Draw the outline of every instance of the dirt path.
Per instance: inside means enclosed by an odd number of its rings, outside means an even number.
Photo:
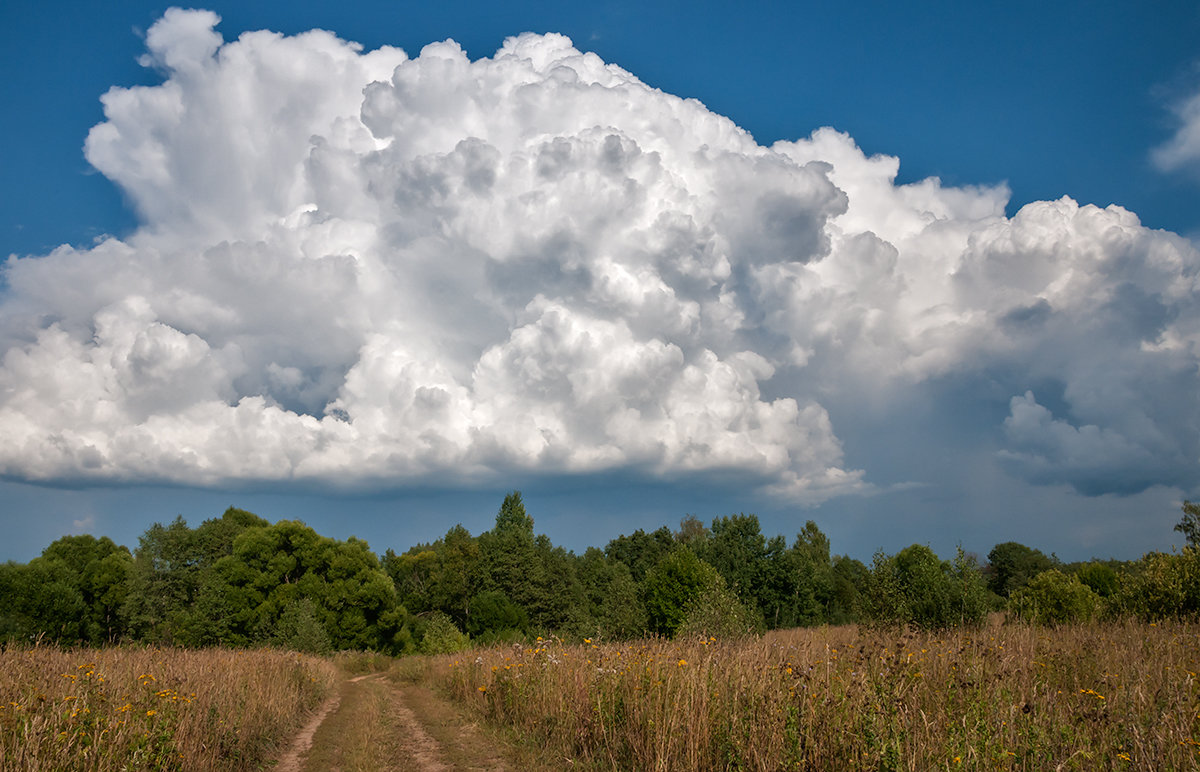
[[[295,738],[291,747],[274,768],[276,772],[333,772],[402,770],[416,772],[445,772],[451,770],[474,770],[490,772],[505,772],[516,767],[502,755],[495,739],[467,720],[458,709],[425,687],[409,683],[398,683],[382,673],[344,678],[333,695]]]

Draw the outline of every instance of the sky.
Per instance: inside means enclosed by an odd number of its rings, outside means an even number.
[[[576,552],[637,529],[753,511],[767,534],[792,536],[811,518],[829,535],[835,552],[862,558],[921,542],[946,555],[1016,540],[1072,560],[1173,548],[1181,501],[1200,496],[1200,303],[1200,9],[1191,3],[837,4],[614,3],[215,3],[188,10],[140,1],[101,7],[79,1],[0,9],[0,171],[0,523],[0,559],[28,560],[64,533],[107,535],[132,547],[149,524],[181,515],[195,525],[232,505],[401,551],[461,523],[475,534],[490,527],[504,492],[520,488],[539,531]]]

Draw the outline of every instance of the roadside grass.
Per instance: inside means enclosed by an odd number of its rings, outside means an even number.
[[[338,668],[328,659],[273,650],[210,649],[197,651],[147,648],[68,649],[10,646],[0,651],[0,769],[116,771],[131,769],[184,770],[229,770],[256,769],[268,762],[299,725],[305,713],[321,702],[334,684]]]
[[[1200,759],[1200,624],[1176,622],[1149,624],[1129,621],[1048,628],[1011,624],[929,633],[844,626],[774,632],[758,639],[566,644],[557,641],[436,656],[425,661],[423,676],[486,721],[514,729],[531,744],[571,764],[600,769],[706,770],[727,769],[992,770],[1199,769]]]

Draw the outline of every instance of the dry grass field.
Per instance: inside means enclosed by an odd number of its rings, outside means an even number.
[[[245,651],[215,649],[195,651],[140,648],[74,649],[10,647],[0,652],[0,770],[232,770],[261,768],[296,729],[305,713],[321,701],[332,686],[338,669],[332,660],[269,650]]]
[[[1200,624],[1128,622],[1047,629],[1017,624],[933,633],[872,630],[853,626],[786,631],[746,641],[653,641],[630,644],[563,645],[555,641],[442,656],[430,660],[425,675],[485,719],[507,725],[570,764],[593,768],[655,770],[943,770],[1200,769]]]

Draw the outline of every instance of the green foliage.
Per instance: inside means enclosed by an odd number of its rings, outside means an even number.
[[[1183,516],[1178,524],[1173,528],[1184,535],[1189,546],[1200,546],[1200,505],[1185,500],[1182,506]]]
[[[868,615],[877,622],[888,624],[906,624],[925,629],[934,629],[979,624],[985,618],[988,608],[986,588],[974,561],[959,549],[955,563],[943,562],[928,546],[913,544],[893,556],[877,553],[874,559],[866,602]]]
[[[714,567],[698,558],[690,548],[681,545],[665,556],[647,575],[642,585],[642,591],[650,631],[672,638],[683,624],[688,606],[695,598],[716,587],[725,587],[724,580]]]
[[[605,549],[605,553],[609,559],[625,564],[629,569],[635,582],[641,583],[647,573],[659,563],[662,559],[675,546],[675,538],[669,529],[664,526],[649,534],[640,528],[628,536],[622,535],[608,543]]]
[[[116,642],[124,635],[124,626],[121,611],[129,590],[132,557],[126,547],[115,545],[107,536],[99,539],[89,535],[63,537],[53,543],[27,565],[7,563],[0,572],[0,638],[28,640],[40,636],[62,644],[86,644],[97,645]]]
[[[737,639],[760,633],[764,626],[758,614],[743,604],[734,593],[721,583],[717,583],[702,590],[687,603],[682,624],[676,632],[676,637],[706,639],[712,637],[722,640]]]
[[[453,653],[467,649],[470,645],[468,636],[458,629],[448,615],[440,612],[433,612],[426,624],[424,634],[421,641],[421,652],[428,654],[434,654]]]
[[[861,561],[845,556],[839,556],[833,559],[831,571],[831,597],[826,619],[832,624],[841,624],[858,621],[865,616],[864,601],[861,589],[868,587],[871,577],[871,572]]]
[[[288,604],[279,620],[272,640],[276,645],[290,650],[324,655],[332,650],[332,643],[329,635],[318,617],[318,610],[310,598],[304,598]]]
[[[1101,598],[1107,598],[1115,594],[1119,588],[1120,574],[1110,565],[1104,562],[1094,561],[1077,566],[1074,570],[1075,576]]]
[[[477,637],[487,632],[524,631],[528,628],[528,618],[524,610],[511,601],[504,593],[498,590],[488,590],[472,598],[469,620],[467,629],[470,634]]]
[[[1132,565],[1128,573],[1122,575],[1118,590],[1110,600],[1114,611],[1128,613],[1146,620],[1157,620],[1169,618],[1193,618],[1200,614],[1200,547],[1186,547],[1178,554],[1150,553]]]
[[[129,641],[190,646],[273,644],[306,651],[371,650],[396,654],[431,646],[441,649],[474,641],[495,642],[554,632],[564,638],[625,639],[647,634],[732,636],[759,629],[869,620],[931,628],[978,623],[1000,599],[987,588],[1012,596],[1012,608],[1025,617],[1046,622],[1091,616],[1102,596],[1105,610],[1154,618],[1200,615],[1200,553],[1191,546],[1178,555],[1152,554],[1131,565],[1093,561],[1045,574],[1058,560],[1013,541],[994,547],[986,575],[961,548],[953,561],[942,561],[927,547],[915,544],[893,555],[877,554],[871,568],[845,556],[831,558],[829,539],[809,520],[789,545],[782,535],[766,538],[755,515],[716,517],[708,529],[694,515],[682,518],[678,532],[638,530],[578,556],[539,535],[518,491],[505,496],[492,529],[476,537],[457,524],[442,539],[378,559],[363,540],[325,538],[300,521],[271,522],[234,507],[192,529],[182,518],[147,528],[134,554],[108,540],[79,535],[58,540],[28,564],[0,564],[0,640],[45,639],[64,644]],[[1200,507],[1185,501],[1182,533],[1200,522]]]
[[[1014,592],[1009,600],[1009,608],[1020,618],[1037,624],[1050,625],[1088,621],[1095,617],[1101,605],[1100,598],[1075,575],[1068,575],[1056,569],[1050,569],[1036,576],[1023,587]]]
[[[994,547],[988,556],[989,566],[988,587],[999,596],[1007,598],[1016,590],[1026,585],[1032,578],[1045,571],[1055,567],[1056,562],[1040,551],[1015,542],[1005,542]]]

